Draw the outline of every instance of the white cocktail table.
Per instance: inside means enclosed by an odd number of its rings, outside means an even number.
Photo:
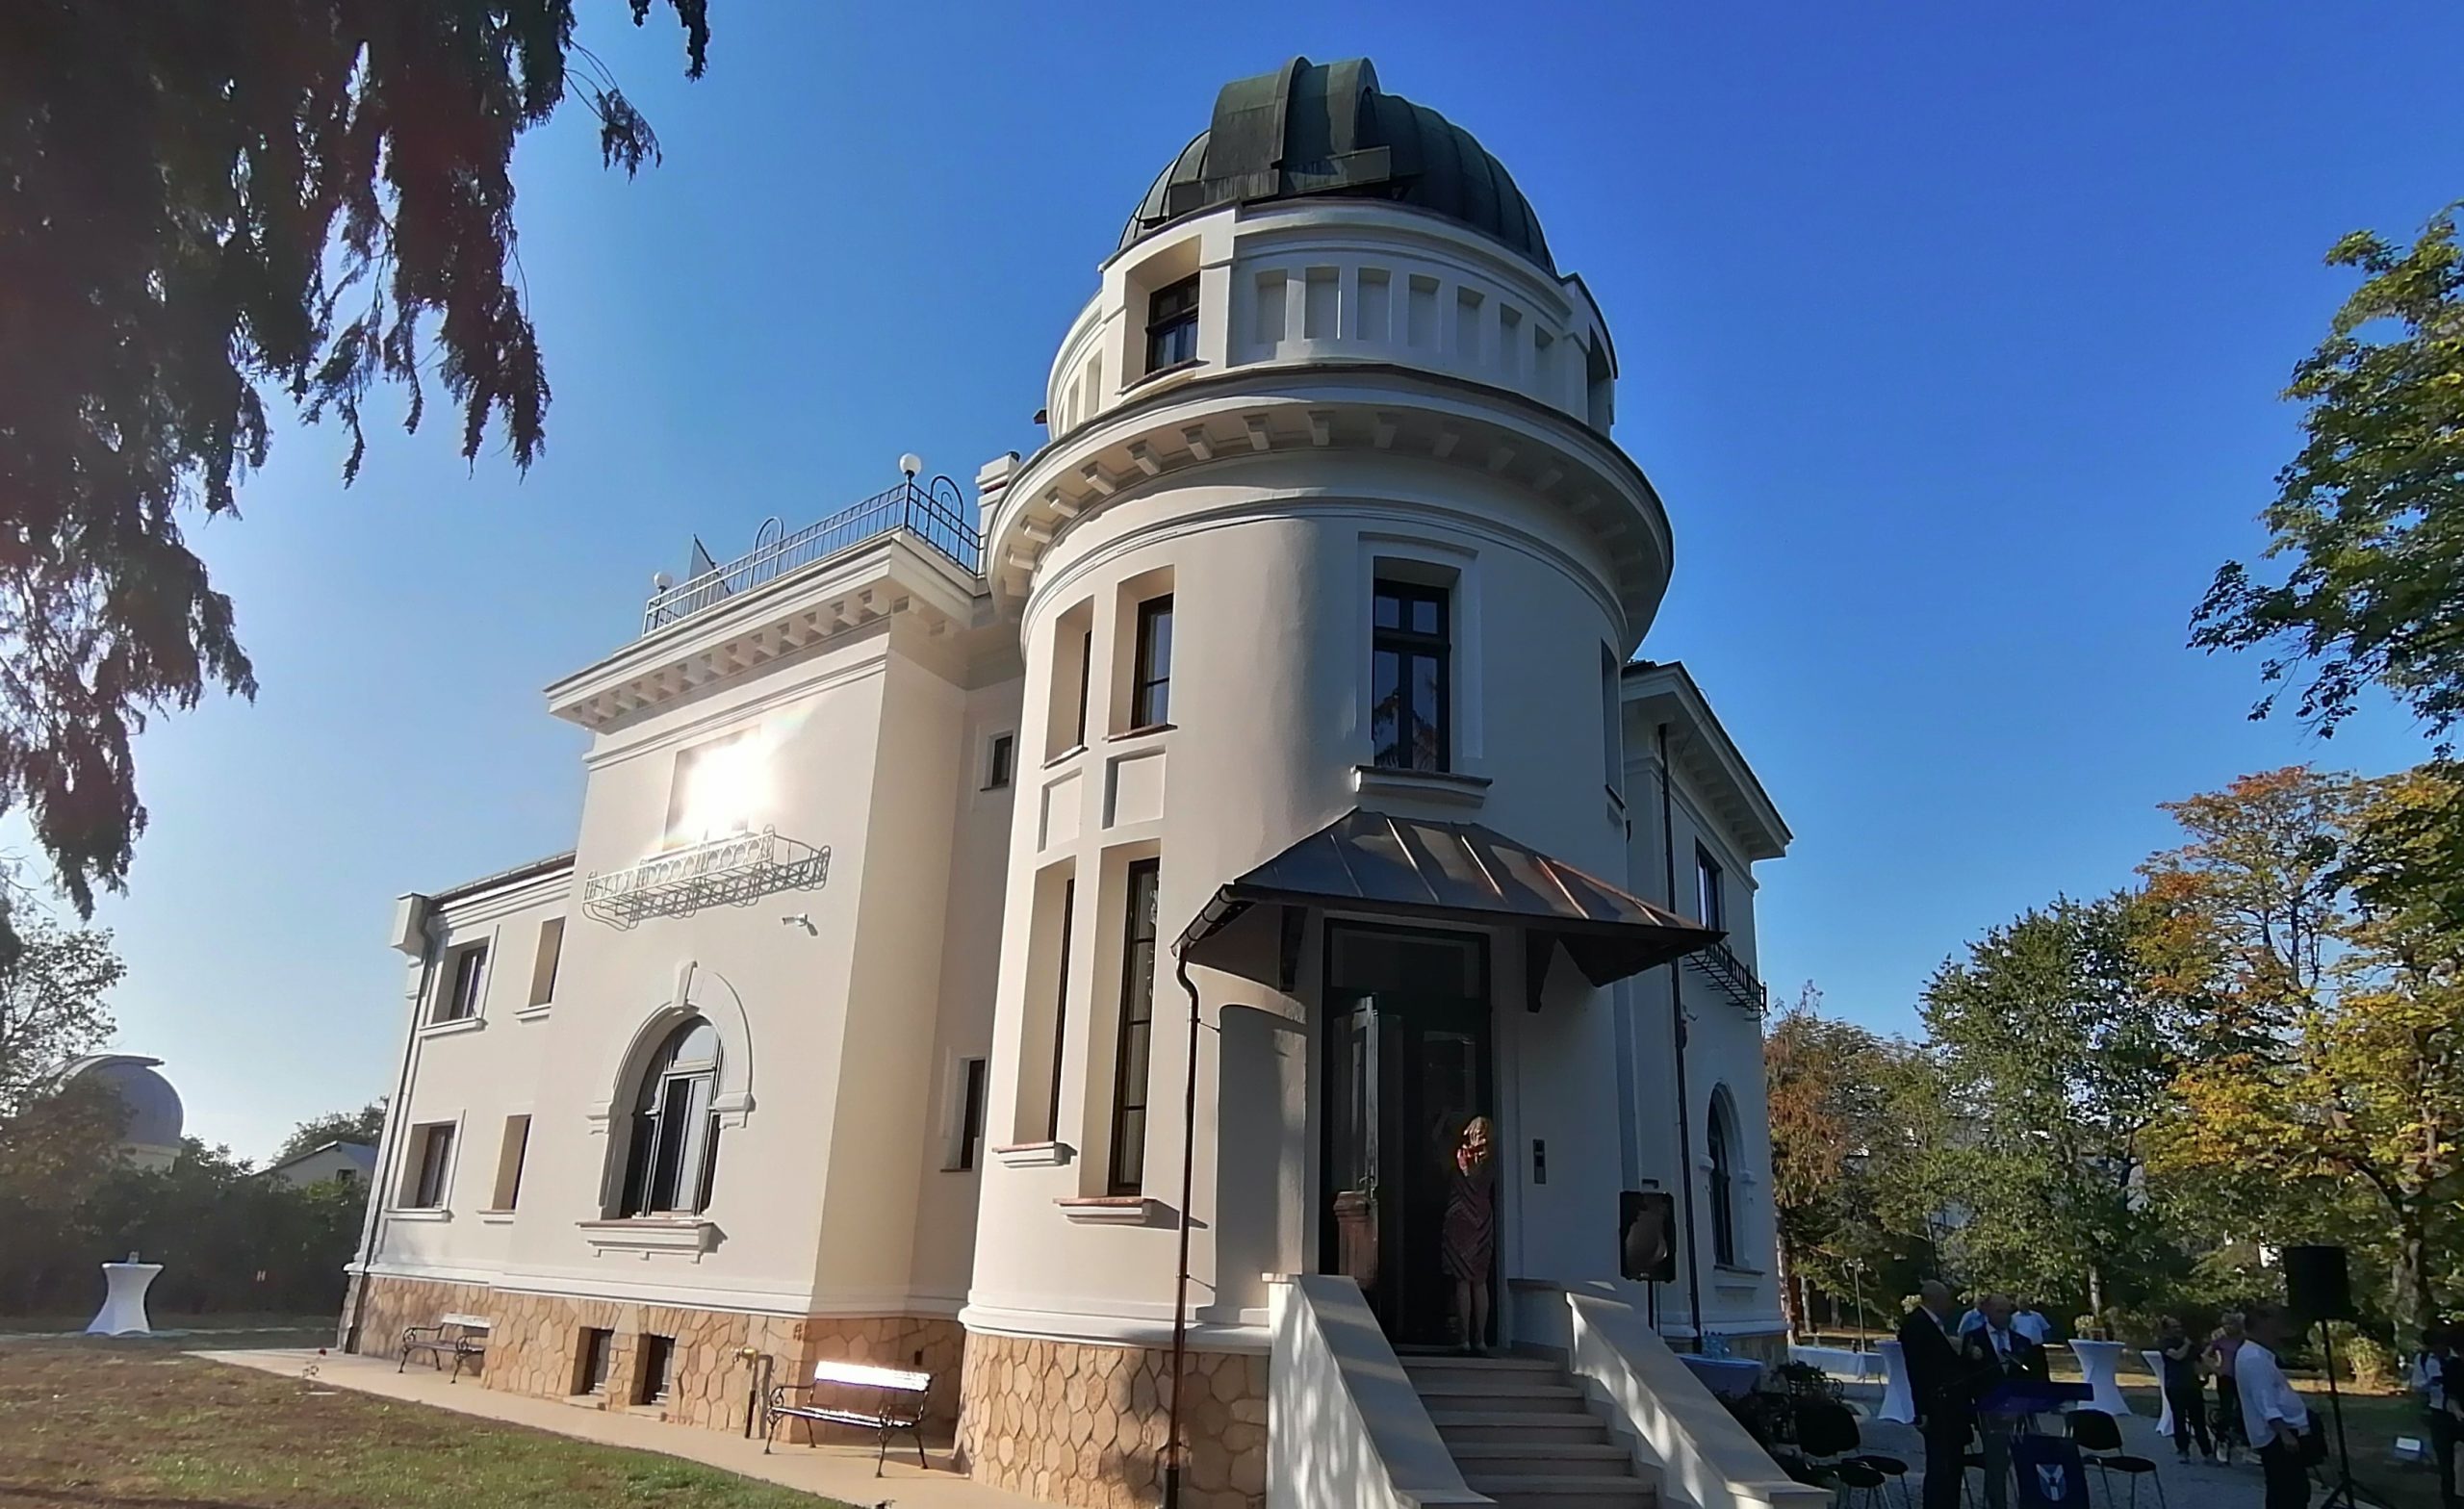
[[[2162,1386],[2166,1375],[2164,1355],[2160,1350],[2146,1349],[2140,1354],[2152,1373],[2156,1376],[2159,1386],[2159,1395],[2162,1405],[2158,1425],[2158,1433],[2161,1438],[2170,1439],[2174,1429],[2174,1417],[2172,1401],[2169,1393]]]
[[[162,1270],[162,1265],[129,1262],[101,1264],[108,1290],[101,1309],[87,1328],[87,1334],[117,1337],[151,1335],[151,1329],[145,1307],[145,1296],[150,1284]]]
[[[1912,1389],[1902,1345],[1895,1340],[1883,1340],[1876,1344],[1883,1359],[1886,1377],[1885,1393],[1877,1419],[1899,1423],[1913,1423],[1916,1419]]]
[[[2091,1406],[2119,1419],[2132,1413],[2118,1385],[2118,1360],[2125,1348],[2122,1343],[2075,1340],[2067,1343],[2078,1359],[2084,1379],[2092,1391]]]

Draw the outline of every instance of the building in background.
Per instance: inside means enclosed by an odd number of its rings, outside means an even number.
[[[1139,203],[1053,363],[1042,448],[982,467],[973,497],[912,462],[886,491],[656,590],[635,637],[548,689],[549,710],[591,734],[576,850],[400,904],[392,941],[406,957],[404,1051],[344,1329],[363,1352],[449,1312],[489,1317],[486,1384],[741,1430],[754,1391],[832,1357],[922,1368],[969,1471],[1070,1504],[1152,1502],[1181,1350],[1188,1502],[1250,1504],[1310,1471],[1288,1410],[1337,1422],[1352,1381],[1421,1349],[1573,1350],[1571,1298],[1599,1284],[1684,1347],[1769,1354],[1780,1343],[1754,930],[1754,866],[1785,851],[1788,830],[1681,664],[1637,659],[1670,577],[1670,522],[1645,474],[1611,438],[1618,357],[1581,278],[1562,272],[1514,181],[1467,131],[1393,94],[1357,60],[1236,82]],[[1474,1488],[1578,1468],[1509,1435],[1446,1441]],[[1617,1289],[1630,1211],[1664,1193],[1681,1240],[1657,1285]],[[1526,1376],[1414,1365],[1432,1425]],[[1636,1502],[1622,1476],[1588,1502]]]
[[[57,1084],[63,1088],[79,1084],[104,1087],[125,1109],[119,1146],[122,1157],[136,1166],[148,1169],[167,1168],[178,1160],[184,1134],[184,1108],[176,1089],[157,1071],[163,1060],[125,1054],[100,1054],[75,1060],[61,1072]]]
[[[331,1182],[346,1185],[365,1184],[376,1164],[377,1148],[368,1143],[331,1140],[263,1169],[262,1177],[296,1189]]]

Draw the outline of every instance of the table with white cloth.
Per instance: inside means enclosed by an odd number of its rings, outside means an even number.
[[[1879,1378],[1884,1374],[1883,1361],[1878,1354],[1840,1347],[1790,1345],[1789,1360],[1814,1367],[1833,1376],[1853,1379]]]
[[[2079,1362],[2084,1380],[2092,1390],[2091,1406],[2119,1419],[2132,1412],[2118,1384],[2118,1358],[2125,1349],[2124,1343],[2105,1341],[2072,1340],[2068,1344]]]
[[[1886,1383],[1884,1396],[1877,1418],[1885,1421],[1912,1424],[1916,1418],[1912,1386],[1902,1344],[1897,1340],[1883,1340],[1877,1345],[1884,1362]]]
[[[2173,1405],[2169,1391],[2164,1388],[2166,1373],[2166,1360],[2161,1350],[2145,1349],[2140,1354],[2150,1370],[2157,1378],[2162,1406],[2157,1429],[2160,1438],[2170,1439],[2175,1427]]]
[[[1713,1394],[1724,1397],[1740,1398],[1750,1394],[1761,1385],[1765,1365],[1752,1358],[1725,1357],[1680,1353],[1679,1358]]]
[[[106,1295],[103,1305],[87,1329],[87,1334],[108,1336],[142,1336],[151,1334],[145,1304],[146,1290],[162,1269],[162,1265],[128,1262],[101,1264],[106,1282]]]

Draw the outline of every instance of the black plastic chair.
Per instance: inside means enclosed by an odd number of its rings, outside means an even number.
[[[1962,1464],[1962,1489],[1963,1502],[1966,1509],[1978,1509],[1978,1505],[1985,1500],[1981,1499],[1976,1489],[1969,1484],[1967,1475],[1971,1471],[1981,1475],[1987,1471],[1986,1459],[1981,1452],[1971,1451],[1964,1454]]]
[[[1860,1452],[1849,1459],[1879,1473],[1886,1480],[1897,1485],[1904,1509],[1914,1509],[1906,1479],[1910,1465],[1903,1459],[1881,1453]]]
[[[2070,1438],[2082,1452],[2083,1460],[2096,1468],[2104,1484],[2108,1509],[2113,1504],[2109,1472],[2122,1471],[2130,1480],[2130,1509],[2136,1509],[2139,1481],[2142,1475],[2153,1479],[2161,1509],[2169,1509],[2158,1463],[2149,1458],[2125,1452],[2119,1427],[2112,1415],[2099,1410],[2078,1407],[2067,1414]]]
[[[1855,1455],[1861,1443],[1853,1412],[1842,1404],[1831,1400],[1808,1399],[1799,1402],[1797,1414],[1798,1445],[1814,1463],[1817,1473],[1834,1492],[1844,1509],[1863,1494],[1868,1509],[1881,1509],[1886,1474]]]

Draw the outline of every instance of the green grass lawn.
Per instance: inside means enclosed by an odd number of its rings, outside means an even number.
[[[10,1509],[143,1504],[165,1509],[492,1509],[504,1504],[548,1509],[834,1509],[813,1496],[657,1454],[606,1446],[184,1357],[163,1343],[77,1341],[0,1343],[0,1505]]]

